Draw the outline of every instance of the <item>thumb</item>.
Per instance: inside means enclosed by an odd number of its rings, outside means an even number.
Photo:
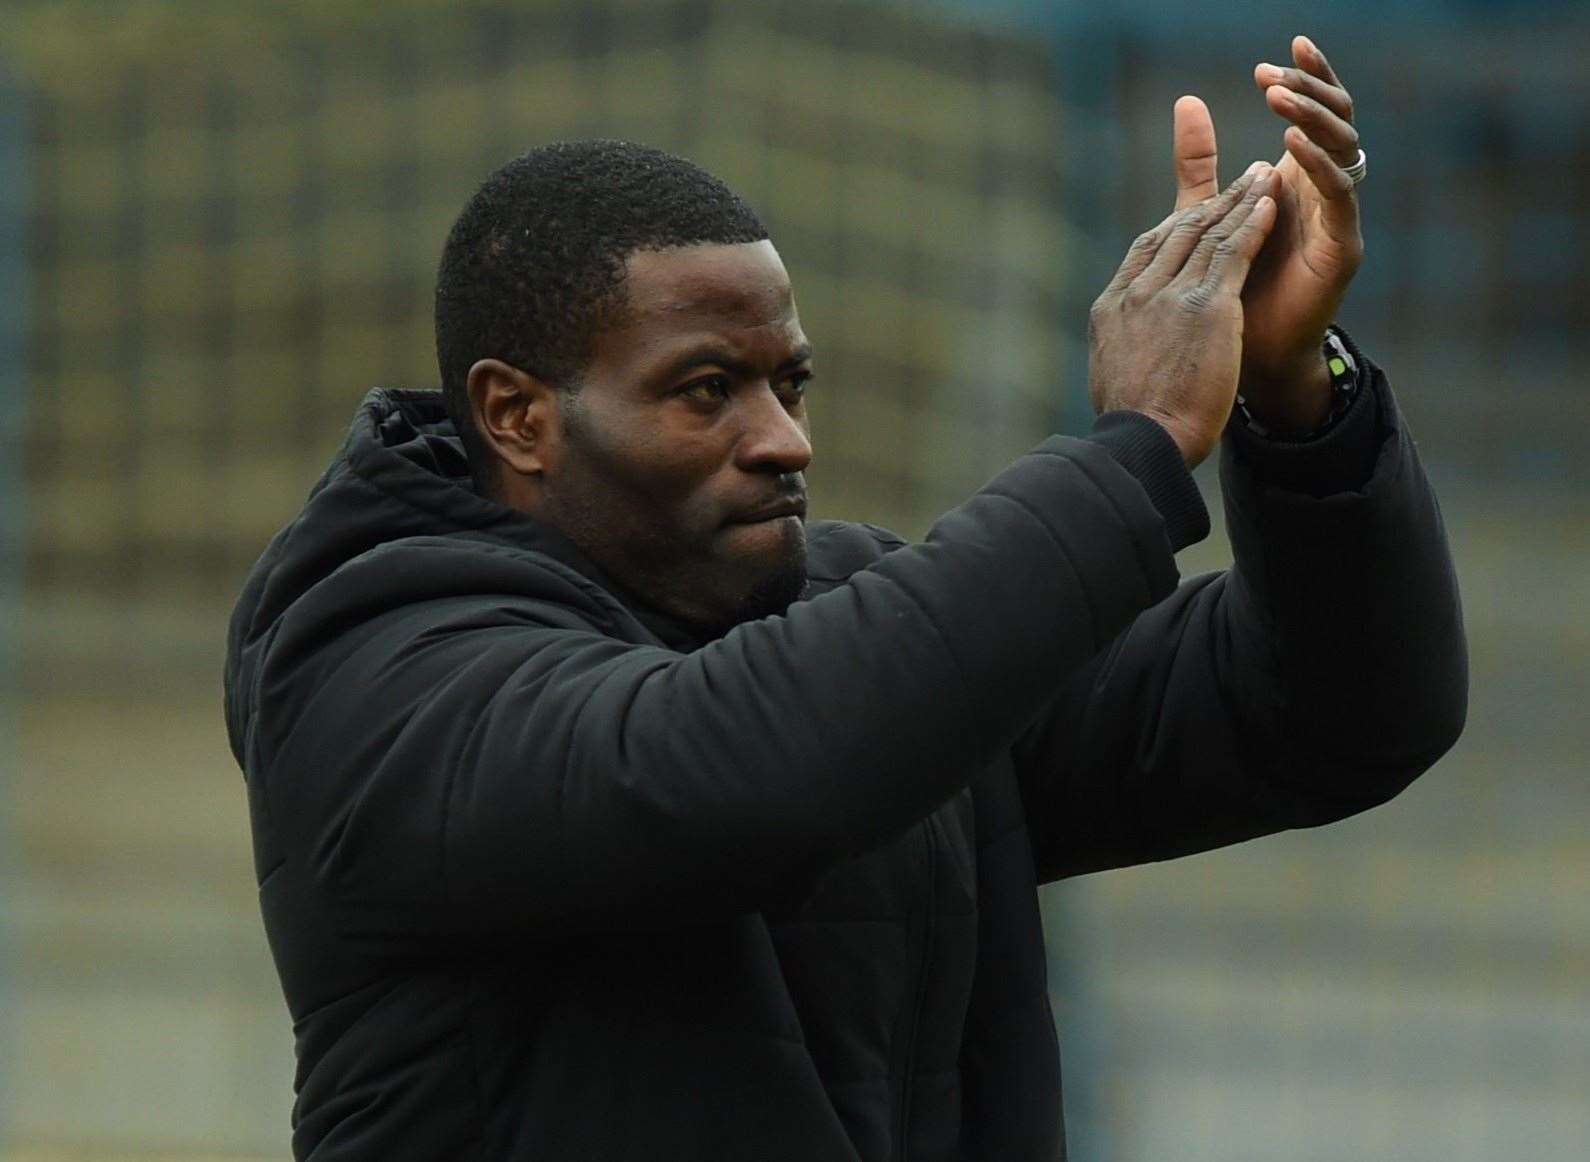
[[[1187,95],[1176,100],[1173,110],[1173,138],[1172,149],[1177,188],[1176,209],[1182,209],[1199,203],[1219,193],[1216,136],[1211,115],[1205,103],[1197,96]]]

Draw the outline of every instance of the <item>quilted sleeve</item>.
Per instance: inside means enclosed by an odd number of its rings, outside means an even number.
[[[783,615],[745,624],[691,654],[618,640],[527,572],[525,562],[435,540],[380,548],[345,567],[287,613],[262,668],[249,778],[262,781],[283,855],[371,933],[401,939],[672,925],[733,915],[785,898],[831,862],[881,841],[929,813],[1015,740],[1063,679],[1174,589],[1177,577],[1162,518],[1138,480],[1098,443],[1053,437],[936,523],[925,542],[900,548]]]
[[[1370,387],[1333,443],[1271,450],[1246,433],[1228,433],[1222,453],[1222,481],[1235,565],[1228,571],[1191,579],[1166,600],[1137,616],[1100,655],[1067,677],[1054,701],[1013,748],[1041,880],[1189,854],[1271,832],[1339,819],[1390,799],[1449,749],[1462,731],[1467,702],[1467,656],[1456,577],[1436,498],[1382,372],[1370,365]]]

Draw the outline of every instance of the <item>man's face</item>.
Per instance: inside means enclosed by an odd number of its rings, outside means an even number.
[[[560,408],[561,452],[543,479],[539,516],[558,527],[615,580],[663,611],[713,630],[781,610],[800,593],[805,581],[805,469],[812,457],[803,386],[811,374],[811,352],[798,320],[788,276],[770,241],[734,245],[702,245],[633,254],[627,263],[626,310],[599,334],[576,394]]]

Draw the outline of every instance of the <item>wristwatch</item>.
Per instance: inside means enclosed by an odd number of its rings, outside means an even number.
[[[1331,430],[1342,415],[1349,409],[1359,390],[1359,365],[1344,341],[1340,332],[1333,324],[1327,328],[1323,344],[1323,352],[1331,378],[1331,409],[1324,423],[1311,432],[1289,436],[1273,435],[1252,417],[1240,392],[1236,397],[1236,406],[1248,428],[1258,435],[1284,442],[1301,443],[1321,438]]]

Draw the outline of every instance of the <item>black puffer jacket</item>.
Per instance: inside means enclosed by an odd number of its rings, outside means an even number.
[[[1106,419],[1092,440],[1050,439],[910,546],[864,525],[812,524],[809,600],[705,644],[616,591],[559,536],[473,494],[435,393],[376,391],[364,403],[340,457],[253,572],[233,619],[226,685],[231,742],[247,777],[262,908],[298,1040],[294,1153],[319,1160],[1054,1159],[1062,1153],[1059,1080],[1035,885],[1058,876],[1171,856],[1346,815],[1387,799],[1447,749],[1462,725],[1466,672],[1454,581],[1434,500],[1381,380],[1323,446],[1278,451],[1244,435],[1228,436],[1223,474],[1239,568],[1177,585],[1170,537],[1185,539],[1187,487],[1170,440],[1140,417]]]

